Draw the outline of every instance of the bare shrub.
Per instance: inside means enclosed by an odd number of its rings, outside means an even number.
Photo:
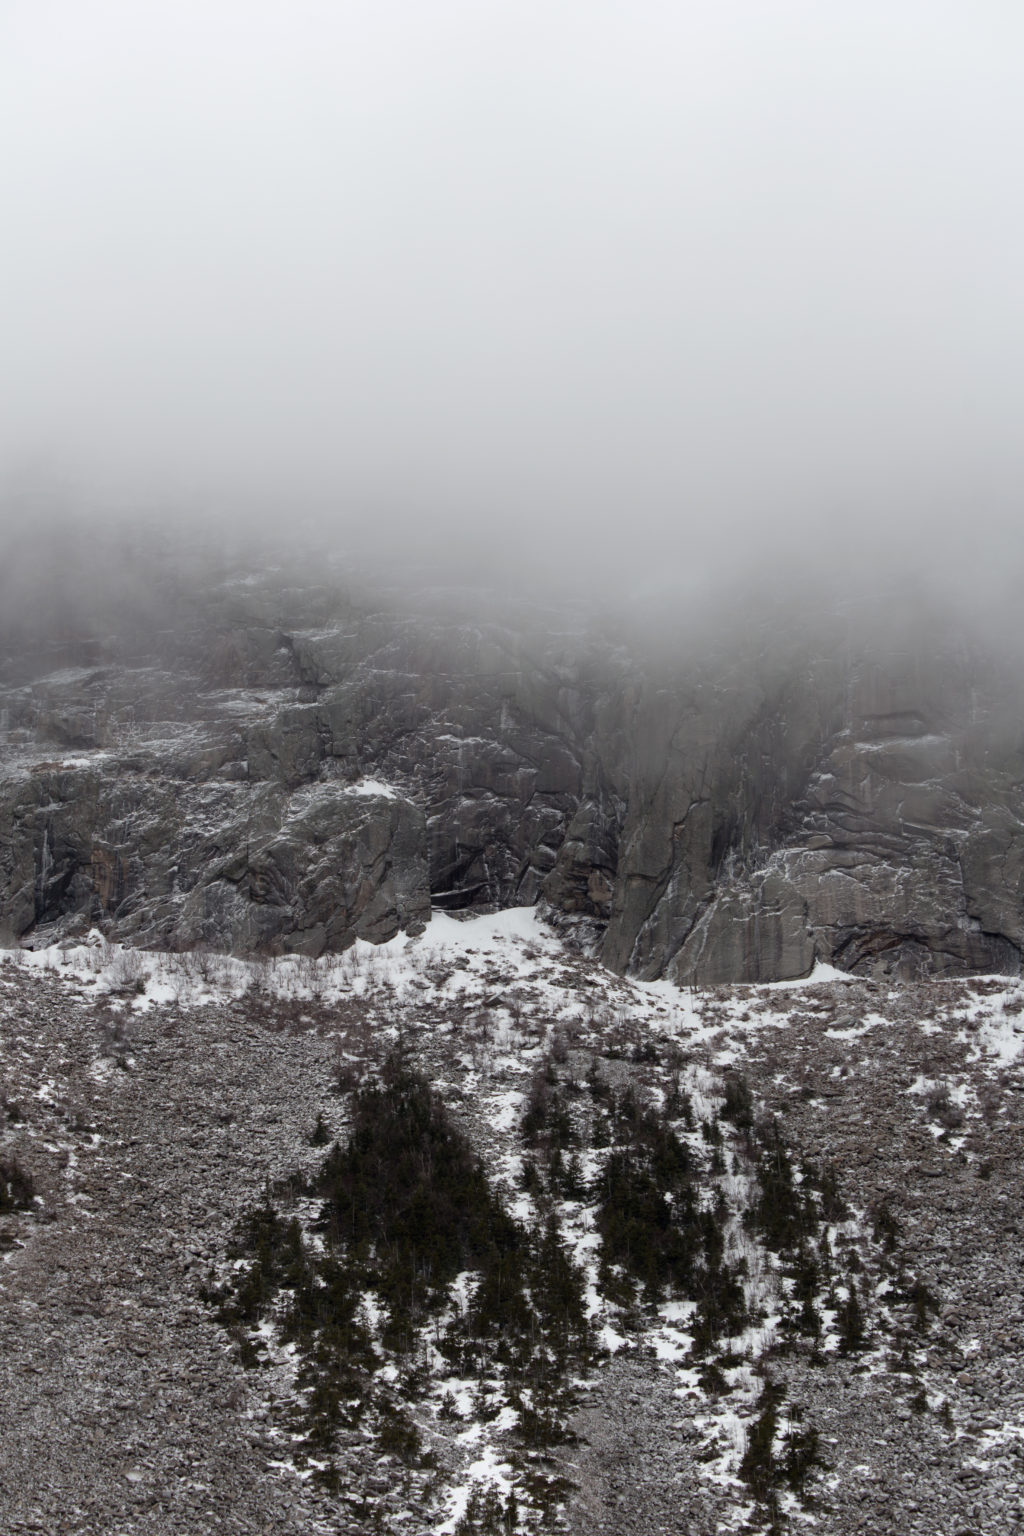
[[[565,1064],[568,1059],[569,1049],[569,1040],[565,1028],[557,1028],[551,1032],[550,1054],[553,1061],[559,1064]]]
[[[964,1115],[961,1107],[952,1100],[948,1083],[941,1081],[932,1085],[926,1100],[926,1107],[930,1118],[947,1130],[959,1129],[964,1123]]]
[[[124,948],[115,957],[109,971],[109,987],[112,992],[120,994],[141,994],[145,992],[147,979],[144,963],[141,956],[137,950]]]
[[[987,1125],[991,1126],[997,1120],[1002,1104],[1002,1095],[999,1088],[994,1084],[985,1084],[978,1090],[978,1097],[981,1114]]]

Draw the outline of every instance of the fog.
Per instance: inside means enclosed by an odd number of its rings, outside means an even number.
[[[912,583],[1002,607],[1024,577],[1021,525],[1024,218],[1017,163],[1024,136],[1024,12],[1000,0],[869,0],[842,8],[808,0],[643,3],[515,0],[322,0],[7,0],[0,12],[0,508],[7,548],[37,541],[19,573],[46,568],[64,529],[154,527],[175,541],[260,538],[402,572],[665,596],[721,593],[727,584]]]

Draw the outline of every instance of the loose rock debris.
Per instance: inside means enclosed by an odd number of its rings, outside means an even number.
[[[1021,991],[1003,981],[886,984],[832,979],[799,987],[719,989],[699,996],[627,983],[562,950],[532,917],[435,922],[421,941],[352,953],[343,965],[248,967],[220,960],[190,986],[168,984],[170,961],[145,955],[129,989],[115,977],[119,955],[10,956],[0,970],[0,1155],[32,1178],[31,1200],[0,1212],[0,1525],[4,1530],[85,1533],[551,1530],[637,1533],[792,1529],[994,1535],[1024,1527],[1024,1290],[1019,1261],[1024,1084]],[[302,1394],[272,1306],[258,1328],[253,1365],[206,1298],[225,1273],[243,1214],[320,1166],[316,1119],[344,1145],[352,1089],[396,1049],[430,1082],[517,1220],[553,1210],[566,1251],[585,1273],[595,1351],[568,1384],[565,1440],[529,1448],[492,1379],[459,1383],[436,1372],[408,1385],[408,1413],[429,1461],[413,1466],[359,1428],[338,1437],[330,1480],[295,1425]],[[707,1179],[736,1213],[757,1194],[737,1118],[723,1115],[731,1082],[748,1088],[753,1118],[776,1123],[796,1162],[835,1170],[849,1216],[828,1224],[832,1269],[809,1301],[822,1320],[818,1337],[785,1326],[798,1313],[792,1282],[756,1232],[733,1215],[726,1253],[744,1256],[764,1314],[696,1354],[690,1305],[642,1290],[611,1299],[598,1279],[601,1239],[592,1185],[609,1150],[589,1137],[605,1093],[627,1092],[664,1114],[674,1087],[688,1099],[692,1129],[674,1121]],[[800,1489],[777,1477],[769,1506],[746,1462],[769,1382],[778,1397],[772,1471],[781,1470],[785,1437],[815,1432],[819,1456]],[[523,1135],[539,1075],[576,1130],[562,1151],[549,1123]],[[843,1352],[838,1315],[851,1269],[864,1312],[864,1346]],[[575,1156],[580,1189],[568,1189],[564,1169]]]

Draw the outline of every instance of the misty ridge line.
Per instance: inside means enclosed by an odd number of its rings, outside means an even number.
[[[723,532],[646,523],[640,513],[587,528],[587,537],[570,537],[566,530],[491,529],[483,516],[470,527],[451,521],[443,532],[397,513],[367,519],[323,512],[205,513],[89,505],[75,507],[23,490],[0,498],[5,550],[0,569],[0,634],[8,650],[108,636],[126,638],[184,625],[215,591],[258,584],[263,614],[281,606],[281,626],[302,627],[303,603],[314,602],[321,622],[334,620],[348,608],[495,619],[519,630],[558,628],[558,613],[574,627],[628,638],[653,659],[661,652],[678,658],[677,644],[707,655],[720,646],[788,651],[796,639],[808,649],[872,640],[873,646],[967,643],[1006,659],[1024,655],[1024,626],[1013,538],[1004,533],[978,537],[974,523],[917,530],[859,528],[861,542],[849,550],[846,525],[767,527],[758,518]]]

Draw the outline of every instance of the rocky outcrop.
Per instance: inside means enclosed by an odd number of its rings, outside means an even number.
[[[6,885],[2,937],[9,944],[38,928],[72,932],[96,922],[119,936],[149,946],[175,949],[205,946],[236,951],[322,953],[362,938],[381,943],[403,929],[416,933],[429,917],[422,812],[405,798],[336,781],[295,791],[269,784],[162,778],[151,765],[141,773],[115,761],[103,770],[77,764],[44,764],[6,778],[0,799],[0,877]]]
[[[912,975],[1016,970],[1024,940],[1024,880],[1020,745],[1005,731],[1021,714],[1012,681],[992,671],[957,668],[949,656],[934,657],[925,673],[902,658],[897,672],[892,659],[864,661],[849,677],[841,726],[823,741],[817,762],[792,805],[783,835],[761,855],[727,871],[694,928],[669,965],[676,977],[716,983],[738,975],[757,980],[805,973],[815,959],[855,972]]]
[[[703,984],[800,976],[820,960],[861,973],[1016,971],[1024,944],[1024,707],[1013,673],[932,625],[883,635],[867,621],[856,627],[749,626],[728,643],[687,636],[674,649],[571,614],[516,614],[352,601],[340,593],[267,580],[188,589],[184,607],[144,641],[81,640],[82,667],[66,636],[58,653],[19,642],[0,701],[0,934],[7,943],[95,923],[141,944],[318,953],[419,928],[433,906],[451,909],[542,903],[552,921],[618,970]]]

